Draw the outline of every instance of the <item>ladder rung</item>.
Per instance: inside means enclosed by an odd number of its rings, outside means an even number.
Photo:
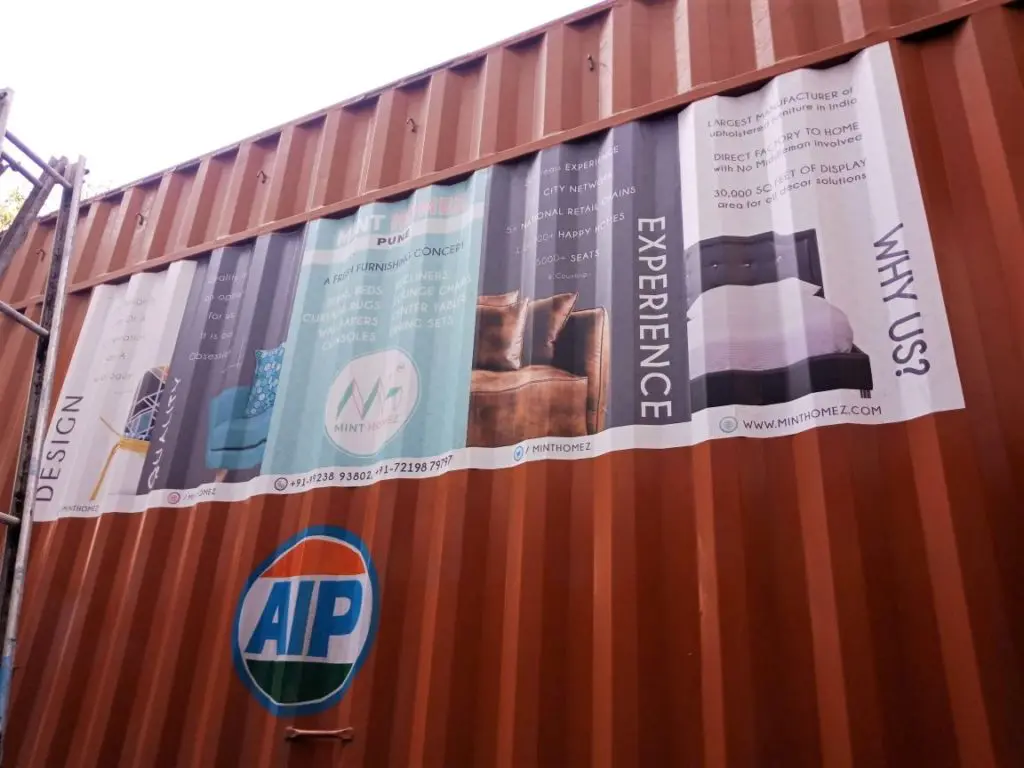
[[[20,522],[19,518],[13,516],[6,513],[0,512],[0,524],[8,525],[12,527],[16,527]]]
[[[6,152],[0,152],[0,157],[10,168],[19,173],[30,182],[33,186],[38,187],[40,183],[39,179],[35,176],[23,166],[14,158]]]
[[[56,183],[58,183],[69,189],[71,185],[70,181],[60,174],[12,133],[6,130],[6,138],[15,146],[19,149],[48,175],[52,177]]]

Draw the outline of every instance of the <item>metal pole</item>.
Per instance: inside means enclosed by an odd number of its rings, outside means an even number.
[[[66,299],[69,263],[73,254],[74,235],[79,212],[80,196],[85,170],[85,160],[81,156],[70,172],[71,186],[63,190],[41,319],[43,325],[49,328],[49,337],[40,337],[37,343],[36,364],[29,396],[25,429],[33,432],[26,476],[27,480],[20,500],[16,486],[15,503],[11,511],[17,516],[18,508],[22,508],[13,572],[9,574],[10,594],[0,667],[0,760],[8,723],[8,712],[21,606],[31,540],[32,519],[39,472],[48,426],[51,397],[59,349],[60,332]],[[10,546],[4,564],[5,574],[9,569]],[[41,356],[44,364],[39,366]]]
[[[47,336],[49,332],[43,327],[39,325],[14,308],[0,300],[0,313],[6,316],[42,337]]]
[[[46,173],[52,177],[55,182],[60,184],[69,190],[72,184],[65,177],[58,173],[38,155],[12,133],[8,131],[5,137]]]
[[[6,132],[6,126],[11,109],[14,93],[12,89],[0,89],[0,152],[2,152],[3,142]]]

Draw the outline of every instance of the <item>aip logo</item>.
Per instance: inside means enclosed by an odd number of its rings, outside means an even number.
[[[366,657],[372,643],[378,616],[378,586],[373,565],[365,545],[353,534],[338,527],[316,526],[305,530],[284,543],[251,574],[236,609],[233,643],[235,669],[256,697],[273,714],[286,716],[311,714],[332,706],[339,700]]]
[[[335,379],[327,395],[324,416],[325,430],[330,440],[340,449],[355,456],[368,457],[378,453],[384,445],[397,435],[413,413],[419,399],[419,375],[414,361],[402,350],[395,348],[363,355],[349,362]]]

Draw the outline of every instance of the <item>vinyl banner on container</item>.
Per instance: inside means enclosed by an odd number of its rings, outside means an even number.
[[[328,467],[365,467],[385,459],[434,457],[465,446],[470,361],[473,350],[474,307],[489,171],[484,171],[457,185],[422,188],[403,201],[367,205],[348,218],[315,221],[308,229],[299,287],[292,314],[264,467],[266,473],[293,474]]]
[[[156,413],[162,395],[168,384],[168,370],[196,264],[179,261],[163,272],[137,274],[124,284],[96,286],[93,292],[74,355],[55,405],[40,467],[35,510],[36,520],[47,520],[66,515],[91,516],[103,511],[123,509],[132,503],[149,446],[157,426]]]
[[[260,473],[275,402],[274,393],[265,383],[280,373],[285,350],[285,341],[301,256],[301,236],[284,234],[261,239],[255,246],[220,249],[197,264],[168,377],[168,385],[158,411],[156,432],[150,446],[138,491],[143,494],[156,490],[194,488],[211,481],[235,482],[253,479]]]
[[[778,436],[838,423],[881,424],[963,407],[962,392],[889,47],[879,45],[832,69],[789,72],[746,96],[705,98],[679,112],[630,123],[473,174],[459,182],[420,189],[403,200],[374,203],[342,218],[315,221],[299,232],[268,236],[165,273],[134,278],[128,286],[97,288],[51,432],[48,455],[66,454],[40,492],[44,518],[249,497],[333,485],[361,485],[392,477],[421,477],[461,468],[501,468],[532,460],[586,458],[617,449],[689,446],[707,439]],[[82,393],[103,376],[97,350],[107,351],[112,297],[166,284],[168,319],[131,368],[137,378],[158,367],[165,377],[151,396],[155,416],[145,444],[132,444],[135,465],[115,473],[118,482],[95,489],[112,430],[100,431],[97,400],[110,399],[113,430],[121,429],[141,394]],[[65,437],[71,405],[88,410],[91,427]]]
[[[494,448],[546,437],[585,438],[613,428],[679,425],[691,419],[687,380],[686,315],[677,115],[623,125],[592,139],[551,148],[528,159],[494,169],[477,309],[477,337],[472,367],[468,446]],[[508,455],[481,453],[477,461],[507,465]],[[657,442],[662,433],[646,431]]]
[[[737,98],[714,97],[693,104],[679,116],[688,315],[691,404],[695,413],[691,442],[724,435],[771,436],[831,423],[899,421],[964,405],[927,225],[889,49],[880,45],[829,71],[800,70],[774,80],[756,93]]]

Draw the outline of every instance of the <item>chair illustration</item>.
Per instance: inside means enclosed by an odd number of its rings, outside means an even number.
[[[117,440],[108,455],[96,483],[91,492],[90,501],[96,501],[117,452],[124,451],[140,455],[144,458],[148,450],[150,437],[155,424],[157,410],[167,377],[167,366],[152,368],[145,372],[136,390],[131,411],[122,431],[119,431],[101,416],[99,421],[114,434]]]
[[[283,361],[284,345],[272,349],[255,351],[257,363],[252,386],[231,386],[219,393],[211,400],[209,408],[209,426],[206,443],[205,459],[207,468],[216,470],[215,482],[223,482],[229,470],[241,470],[259,467],[264,454]]]

